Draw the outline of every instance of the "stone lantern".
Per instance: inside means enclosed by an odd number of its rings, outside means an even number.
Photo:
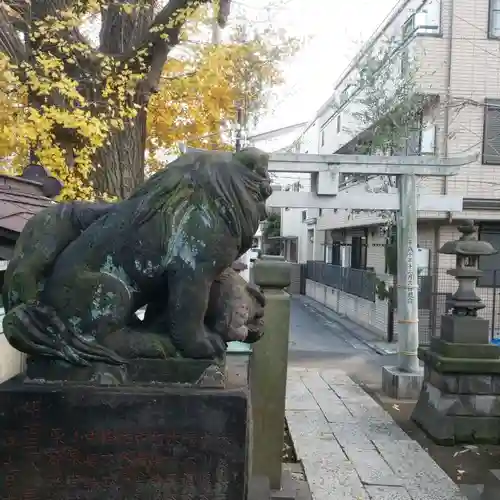
[[[458,280],[458,288],[451,299],[452,311],[442,316],[440,337],[433,338],[430,345],[419,347],[419,358],[424,362],[424,381],[412,419],[439,444],[474,443],[479,441],[491,443],[500,443],[500,347],[490,343],[489,322],[476,314],[486,306],[475,291],[476,281],[484,274],[478,268],[479,257],[497,253],[490,243],[476,240],[474,221],[465,221],[458,229],[463,235],[457,240],[445,243],[439,251],[443,254],[456,255],[456,267],[447,272]]]
[[[456,268],[446,271],[449,275],[454,276],[458,282],[458,289],[452,297],[451,304],[453,308],[451,314],[442,316],[441,331],[441,338],[450,342],[467,343],[489,343],[490,338],[488,321],[477,316],[477,311],[483,309],[485,305],[475,291],[476,282],[484,273],[478,269],[479,257],[498,253],[488,241],[478,241],[475,237],[475,229],[473,221],[466,221],[458,229],[462,234],[460,239],[445,243],[440,250],[439,253],[456,255]]]

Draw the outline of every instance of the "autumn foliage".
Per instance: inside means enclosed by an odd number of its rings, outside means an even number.
[[[194,146],[227,147],[229,131],[236,118],[236,106],[244,106],[248,115],[255,115],[266,103],[269,90],[281,81],[280,62],[296,50],[294,40],[277,43],[271,31],[257,33],[235,26],[229,39],[218,45],[207,43],[206,25],[213,11],[205,7],[209,0],[170,0],[158,11],[156,2],[145,0],[20,0],[16,2],[0,1],[0,160],[3,171],[17,173],[32,156],[63,182],[62,199],[93,199],[97,196],[126,196],[144,177],[147,156],[149,169],[157,168],[157,152],[173,152],[180,140]],[[91,25],[100,24],[100,41],[95,43],[82,34],[82,25]]]

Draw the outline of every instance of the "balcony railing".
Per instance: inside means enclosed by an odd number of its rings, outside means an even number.
[[[374,272],[329,264],[322,261],[307,261],[306,278],[355,296],[374,302],[376,298],[376,275]]]

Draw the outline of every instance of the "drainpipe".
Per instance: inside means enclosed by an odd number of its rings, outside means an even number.
[[[449,127],[450,115],[450,108],[452,99],[451,86],[452,66],[453,44],[454,3],[454,0],[448,0],[450,4],[448,11],[448,32],[447,55],[448,61],[445,78],[445,93],[444,128],[443,126],[444,137],[442,157],[446,158],[448,155]],[[444,176],[444,195],[448,195],[448,177]],[[452,212],[448,212],[448,220],[450,224],[452,221]]]

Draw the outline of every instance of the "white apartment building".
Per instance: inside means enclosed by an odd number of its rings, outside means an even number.
[[[435,276],[439,270],[454,267],[454,258],[437,253],[443,243],[459,236],[456,228],[463,219],[474,219],[479,226],[479,235],[500,249],[500,0],[400,0],[336,83],[334,93],[318,111],[314,119],[294,144],[294,151],[304,153],[356,153],[457,156],[479,153],[477,161],[462,168],[460,174],[450,178],[436,177],[420,178],[418,188],[420,193],[464,195],[464,210],[459,213],[419,212],[418,243],[421,248],[420,274]],[[387,279],[387,215],[368,212],[354,213],[340,210],[308,211],[303,220],[302,236],[307,242],[297,246],[308,249],[299,256],[300,261],[320,261],[355,269],[374,271],[380,279]],[[352,311],[342,311],[382,330],[386,329],[386,317],[381,315],[377,300],[367,305],[351,298],[358,304]],[[381,187],[392,180],[374,177],[369,179],[344,179],[344,189],[360,191]],[[412,120],[405,119],[403,125],[394,123],[404,111],[394,112],[406,100],[400,96],[403,91],[418,97],[411,106]],[[491,314],[491,300],[496,301],[496,291],[491,289],[493,272],[489,272],[482,282],[481,292],[487,302],[486,314]],[[434,296],[452,291],[455,284],[449,277],[444,284],[432,279]],[[325,288],[308,281],[308,292],[323,302],[329,298]],[[397,145],[389,144],[386,116],[396,116],[391,122],[399,136]],[[500,268],[500,257],[481,259],[481,266],[485,271]],[[444,312],[444,301],[440,313]]]

